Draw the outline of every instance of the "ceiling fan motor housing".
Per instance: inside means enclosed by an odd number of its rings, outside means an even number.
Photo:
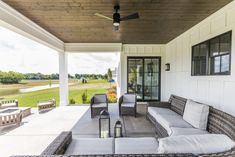
[[[120,14],[118,13],[114,13],[113,16],[113,24],[114,26],[118,26],[120,23]]]

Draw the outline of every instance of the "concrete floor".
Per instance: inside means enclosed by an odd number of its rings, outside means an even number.
[[[109,111],[111,119],[111,136],[113,136],[114,127],[115,123],[117,120],[121,120],[123,125],[123,132],[124,136],[129,137],[143,137],[156,136],[155,133],[153,125],[146,119],[146,107],[148,107],[144,104],[138,104],[137,107],[137,113],[138,113],[136,118],[132,116],[125,116],[119,117],[118,110],[118,105],[116,104],[109,104]],[[91,119],[90,110],[90,108],[83,116],[75,125],[72,129],[73,136],[74,138],[85,137],[99,137],[99,127],[98,122],[99,124],[98,116],[95,118]]]
[[[132,116],[125,116],[119,117],[118,110],[118,105],[116,104],[110,104],[109,107],[109,111],[111,119],[111,135],[113,138],[114,127],[115,123],[118,119],[122,121],[124,132],[123,130],[123,135],[126,137],[156,137],[156,136],[153,125],[146,119],[146,109],[147,105],[143,104],[138,104],[137,107],[137,113],[138,113],[136,118]],[[98,117],[91,119],[90,108],[83,116],[75,125],[72,129],[73,137],[73,139],[67,150],[65,154],[78,154],[79,150],[78,146],[81,140],[81,138],[97,138],[99,137],[99,133],[98,128],[99,130],[98,121],[99,123]]]
[[[70,131],[73,127],[86,112],[90,108],[87,106],[67,106],[63,107],[59,107],[48,112],[43,114],[34,114],[30,116],[23,120],[22,126],[16,128],[5,134],[0,136],[0,157],[8,157],[14,155],[37,155],[41,154],[52,141],[63,131]]]
[[[10,127],[4,130],[2,130],[2,134],[0,136],[0,157],[7,157],[13,155],[38,155],[63,131],[72,131],[73,135],[73,140],[70,146],[76,145],[77,138],[88,137],[99,137],[98,133],[98,117],[91,119],[89,105],[74,105],[72,106],[60,107],[46,113],[42,114],[38,114],[36,110],[33,109],[33,114],[23,119],[23,124],[19,127]],[[111,136],[113,136],[114,124],[118,119],[122,121],[123,127],[123,135],[126,137],[148,137],[155,136],[154,128],[150,122],[146,118],[146,105],[142,104],[137,104],[137,117],[127,116],[119,117],[117,104],[109,104],[109,111],[111,119]]]

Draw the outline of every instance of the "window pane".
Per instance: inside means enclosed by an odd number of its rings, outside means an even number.
[[[212,39],[210,42],[210,56],[220,55],[219,54],[219,38],[214,38],[216,39]]]
[[[194,61],[194,75],[200,75],[200,61],[198,60],[196,61]]]
[[[193,58],[200,56],[200,52],[199,45],[198,46],[194,46],[193,49]]]
[[[160,63],[159,65],[159,59],[152,59],[153,65],[153,72],[159,72],[159,67]]]
[[[224,55],[223,57],[222,55],[221,62],[221,72],[228,72],[229,70],[229,65],[230,59],[229,55]]]
[[[219,73],[220,71],[220,56],[218,57],[214,57],[213,60],[213,70],[214,68],[213,73]]]
[[[158,90],[159,92],[158,87],[153,86],[152,89],[152,99],[158,100],[159,99],[158,96]]]
[[[151,86],[145,86],[144,89],[144,99],[147,100],[151,100],[151,94],[152,90]]]
[[[231,49],[230,42],[231,39],[230,38],[230,33],[229,33],[227,34],[226,34],[220,37],[220,54],[225,54],[230,52],[230,47]]]

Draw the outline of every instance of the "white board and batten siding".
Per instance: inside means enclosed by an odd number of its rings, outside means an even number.
[[[118,68],[122,69],[119,71],[121,75],[121,81],[120,79],[121,89],[121,94],[123,94],[127,92],[127,57],[130,56],[136,56],[134,57],[143,56],[152,56],[157,57],[155,56],[161,57],[161,98],[165,97],[165,86],[164,88],[165,82],[165,45],[155,44],[146,44],[148,45],[142,44],[124,44],[122,49],[120,63],[120,67]]]
[[[221,9],[187,31],[168,43],[166,46],[166,61],[164,62],[169,62],[171,65],[171,70],[168,72],[166,72],[165,79],[165,89],[166,100],[169,98],[170,94],[175,94],[184,97],[193,99],[197,101],[211,105],[230,114],[235,115],[235,1],[234,1]],[[231,75],[217,76],[191,76],[191,52],[192,46],[219,35],[232,30],[232,40],[231,63]]]

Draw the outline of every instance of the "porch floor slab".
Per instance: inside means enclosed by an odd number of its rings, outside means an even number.
[[[12,155],[38,155],[63,131],[70,131],[73,127],[79,120],[88,110],[90,106],[67,106],[63,107],[59,107],[47,113],[36,116],[28,122],[4,135],[0,135],[0,157],[8,157]]]

